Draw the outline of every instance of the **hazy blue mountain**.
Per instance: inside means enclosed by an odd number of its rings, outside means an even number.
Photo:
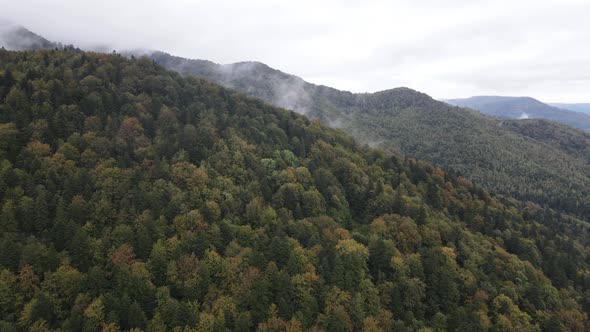
[[[590,114],[590,103],[574,103],[570,104],[566,103],[550,103],[548,104],[559,108],[577,112],[587,113]]]
[[[453,99],[445,100],[448,104],[464,107],[472,108],[487,114],[499,117],[513,119],[520,119],[535,118],[553,120],[567,125],[586,130],[590,130],[590,115],[561,108],[549,105],[530,97],[514,97],[492,96],[475,96],[464,99]]]

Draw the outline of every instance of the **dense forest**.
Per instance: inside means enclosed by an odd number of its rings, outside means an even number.
[[[161,52],[153,52],[150,57],[165,67],[183,74],[201,77],[281,107],[297,111],[311,118],[316,118],[333,127],[341,128],[361,143],[377,146],[388,152],[424,160],[461,175],[482,185],[488,191],[530,201],[585,218],[590,215],[590,134],[552,122],[541,122],[535,130],[549,137],[553,131],[561,131],[553,145],[538,141],[539,135],[527,136],[529,125],[520,121],[500,120],[465,108],[455,107],[433,99],[427,95],[407,88],[398,88],[375,93],[364,93],[356,94],[306,82],[299,77],[287,74],[256,62],[245,62],[223,65],[219,65],[209,61],[184,59]]]
[[[497,197],[471,182],[414,159],[396,157],[355,143],[344,132],[199,79],[168,71],[151,61],[70,49],[21,52],[0,50],[0,331],[356,331],[584,331],[590,327],[590,230],[587,223],[533,204]]]

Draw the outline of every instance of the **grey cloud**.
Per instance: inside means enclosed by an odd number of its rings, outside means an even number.
[[[26,26],[49,39],[86,48],[110,50],[154,49],[189,58],[206,59],[221,63],[245,61],[259,61],[317,84],[331,85],[338,89],[359,92],[382,90],[399,86],[410,86],[440,98],[493,93],[508,95],[529,93],[540,99],[569,102],[586,102],[590,81],[587,76],[590,56],[590,21],[586,18],[590,5],[587,0],[498,0],[493,2],[482,0],[400,0],[396,1],[376,0],[363,1],[345,0],[278,2],[267,0],[238,1],[132,0],[127,1],[105,0],[99,4],[83,0],[24,0],[18,1],[0,0],[5,18]],[[284,86],[286,99],[279,103],[290,106],[303,92],[295,86]]]
[[[549,84],[562,85],[565,87],[575,84],[585,83],[590,85],[590,62],[582,60],[576,61],[562,61],[531,64],[529,63],[520,63],[513,65],[506,66],[496,65],[476,73],[450,74],[445,79],[458,81],[464,84],[469,84],[482,89],[490,89],[499,90],[505,87],[516,90],[539,84]]]

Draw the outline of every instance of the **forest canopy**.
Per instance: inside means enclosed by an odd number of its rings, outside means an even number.
[[[110,331],[129,330],[164,331],[322,331],[415,331],[586,331],[590,306],[589,225],[539,206],[496,197],[474,183],[417,160],[389,156],[381,151],[359,146],[343,132],[199,79],[181,76],[156,65],[153,61],[67,49],[24,52],[0,51],[0,331]]]
[[[190,60],[160,52],[153,52],[149,56],[160,65],[185,75],[197,76],[261,99],[276,106],[294,110],[334,127],[340,128],[361,143],[379,147],[390,153],[424,160],[476,182],[488,191],[525,201],[530,201],[588,220],[590,213],[590,134],[555,122],[537,119],[521,120],[500,119],[465,108],[455,107],[408,88],[396,88],[373,93],[353,93],[319,85],[311,84],[296,76],[287,74],[259,62],[244,62],[220,65],[204,60]]]

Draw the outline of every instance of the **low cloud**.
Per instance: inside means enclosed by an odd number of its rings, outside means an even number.
[[[22,0],[3,3],[3,16],[52,40],[87,48],[102,44],[105,49],[126,50],[140,48],[160,50],[188,58],[206,59],[219,63],[259,61],[314,83],[357,92],[373,92],[400,86],[408,86],[425,92],[436,98],[449,98],[473,95],[531,95],[542,100],[573,102],[587,102],[590,83],[588,63],[590,56],[590,21],[586,17],[590,9],[588,0],[528,0],[518,1],[450,0],[442,2],[433,0],[399,1],[371,0],[361,3],[349,0],[278,2],[268,0],[236,1],[131,0],[127,1],[107,0],[89,10],[87,2],[72,0]],[[283,101],[285,105],[292,104],[292,97]]]
[[[529,114],[523,112],[518,118],[520,120],[525,119],[529,119],[529,117],[530,119]]]

